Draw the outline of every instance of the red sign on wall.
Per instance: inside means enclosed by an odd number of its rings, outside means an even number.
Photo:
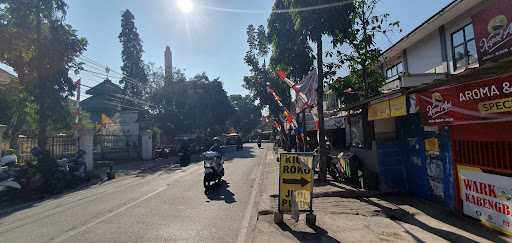
[[[508,0],[496,0],[495,3],[484,9],[472,17],[475,32],[479,61],[480,64],[496,59],[512,55],[512,1]]]
[[[486,122],[512,121],[512,74],[508,74],[489,79],[445,86],[422,92],[416,94],[416,102],[419,108],[424,123],[430,125],[447,125],[464,124]]]

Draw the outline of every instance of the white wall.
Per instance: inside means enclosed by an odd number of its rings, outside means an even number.
[[[445,25],[446,40],[447,48],[447,52],[449,64],[449,72],[452,74],[456,74],[464,71],[464,69],[460,70],[454,71],[453,66],[453,62],[451,38],[451,34],[462,28],[468,24],[472,22],[471,17],[476,14],[482,9],[486,7],[486,6],[491,1],[484,1],[484,3],[477,5],[468,11],[459,16]],[[471,66],[472,67],[478,67],[478,63],[477,65]]]
[[[442,49],[440,36],[438,31],[434,31],[425,38],[416,43],[407,49],[408,70],[410,74],[433,73],[442,73],[446,72],[445,65],[442,60]]]

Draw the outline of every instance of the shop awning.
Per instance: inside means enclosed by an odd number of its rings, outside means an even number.
[[[469,70],[463,73],[446,80],[442,80],[430,85],[411,90],[410,92],[415,94],[417,107],[418,107],[424,124],[431,125],[451,125],[492,122],[508,121],[512,121],[512,64],[509,62],[489,65],[476,69]]]

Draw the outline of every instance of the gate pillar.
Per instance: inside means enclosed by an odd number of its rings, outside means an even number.
[[[88,171],[92,171],[94,166],[93,155],[93,145],[94,135],[95,131],[92,129],[84,129],[79,131],[79,149],[83,150],[86,152],[84,157],[85,163],[86,161],[87,169]]]

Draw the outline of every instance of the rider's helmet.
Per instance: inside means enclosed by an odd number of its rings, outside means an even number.
[[[214,137],[213,140],[214,143],[220,143],[220,139],[218,137]]]

